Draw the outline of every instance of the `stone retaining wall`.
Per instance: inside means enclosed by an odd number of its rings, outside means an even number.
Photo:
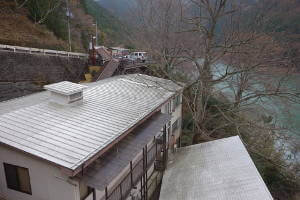
[[[41,84],[47,84],[61,81],[66,80],[74,82],[78,82],[84,79],[84,72],[86,65],[87,60],[79,58],[73,58],[45,55],[41,55],[24,53],[4,52],[0,51],[0,101],[6,100],[17,97],[32,93],[41,90]]]

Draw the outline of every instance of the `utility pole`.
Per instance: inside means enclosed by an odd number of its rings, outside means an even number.
[[[98,32],[97,23],[97,19],[95,24],[92,24],[95,26],[96,30],[95,29],[96,35],[96,41],[95,46],[99,45],[98,44]]]
[[[66,0],[67,12],[67,16],[68,30],[68,35],[69,49],[70,53],[72,51],[71,42],[71,38],[70,23],[70,13],[69,4],[68,0]]]
[[[97,19],[96,21],[96,47],[98,44],[98,32],[97,23]]]

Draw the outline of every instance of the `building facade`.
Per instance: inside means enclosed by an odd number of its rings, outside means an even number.
[[[142,199],[146,199],[152,185],[151,181],[164,164],[168,150],[179,140],[181,132],[182,87],[167,80],[136,74],[111,78],[84,86],[67,82],[50,85],[45,87],[48,91],[0,103],[0,197],[10,200],[55,200],[62,199],[75,200],[126,199],[135,189]]]

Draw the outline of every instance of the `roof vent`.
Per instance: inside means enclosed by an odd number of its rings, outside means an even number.
[[[50,101],[56,103],[63,105],[77,105],[83,102],[83,89],[87,88],[88,87],[80,84],[73,83],[68,81],[64,81],[62,82],[61,82],[44,86],[45,89],[49,91],[50,91]]]

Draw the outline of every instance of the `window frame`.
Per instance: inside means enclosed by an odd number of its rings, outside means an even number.
[[[175,96],[174,101],[174,107],[177,108],[180,104],[181,106],[182,101],[181,103],[181,94],[179,94]]]
[[[177,118],[176,120],[172,125],[172,133],[173,133],[179,129],[181,128],[181,117]]]
[[[29,170],[28,168],[22,167],[15,165],[7,163],[3,163],[5,176],[7,188],[15,191],[20,192],[27,194],[32,195],[32,190],[30,177]],[[23,169],[21,170],[26,170],[28,175],[29,185],[28,184],[29,191],[22,190],[20,184],[20,175],[18,173],[18,168]],[[17,188],[13,187],[10,184],[9,186],[8,172],[7,172],[9,167],[15,170],[17,180],[14,180],[17,186]]]

